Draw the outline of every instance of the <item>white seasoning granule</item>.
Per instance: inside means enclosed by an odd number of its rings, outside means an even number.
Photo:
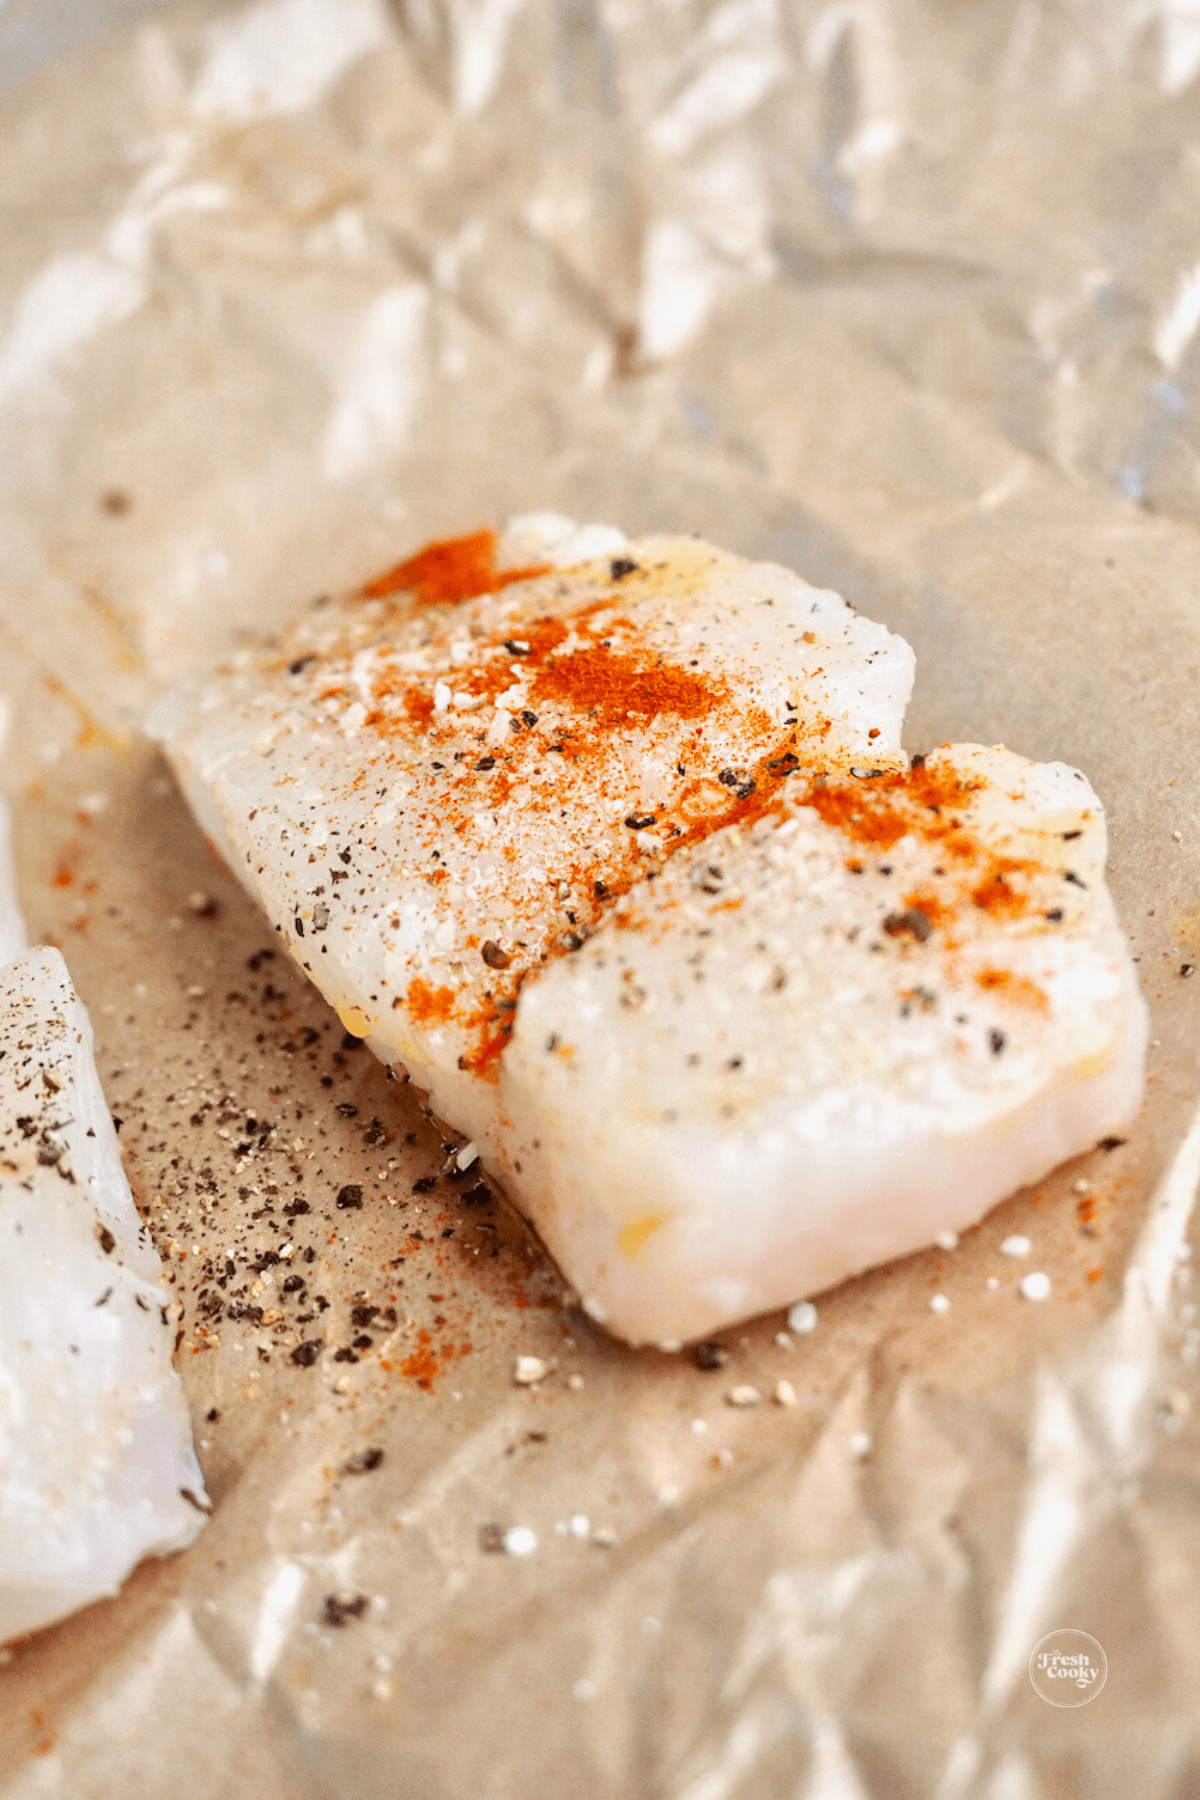
[[[851,1453],[857,1459],[865,1458],[871,1451],[873,1443],[871,1435],[863,1429],[851,1435],[849,1446]]]
[[[1022,1278],[1018,1286],[1023,1297],[1032,1301],[1040,1301],[1049,1297],[1051,1290],[1051,1282],[1049,1276],[1042,1272],[1032,1272]]]
[[[1001,1254],[1012,1257],[1023,1257],[1029,1254],[1032,1246],[1029,1238],[1019,1234],[1015,1234],[1006,1238],[999,1247]]]
[[[569,1534],[576,1539],[585,1539],[589,1537],[591,1529],[589,1517],[582,1514],[576,1514],[571,1517],[568,1523]]]
[[[993,1292],[999,1289],[1000,1283],[999,1278],[995,1276],[990,1276],[986,1279],[985,1286],[989,1292]]]
[[[691,1425],[691,1430],[694,1435],[703,1435],[707,1433],[709,1428],[708,1423],[704,1418],[697,1418],[692,1420]]]
[[[788,1329],[792,1332],[803,1334],[810,1333],[816,1328],[818,1321],[818,1313],[814,1305],[808,1301],[802,1301],[793,1305],[789,1310],[787,1316]]]
[[[585,1385],[583,1376],[577,1373],[573,1373],[567,1376],[567,1387],[573,1391],[581,1391]]]
[[[959,1241],[958,1233],[952,1230],[947,1230],[936,1233],[935,1242],[938,1247],[946,1251],[952,1251],[958,1247]]]
[[[777,1404],[789,1408],[795,1408],[798,1403],[797,1396],[793,1384],[785,1378],[781,1378],[775,1383],[774,1398]]]
[[[761,1399],[759,1391],[750,1384],[742,1384],[730,1390],[726,1397],[728,1405],[739,1408],[749,1408],[758,1405]]]
[[[543,1380],[550,1373],[550,1364],[541,1358],[530,1355],[518,1355],[515,1361],[513,1379],[515,1385],[530,1386]]]
[[[1072,1184],[1073,1192],[1078,1195],[1085,1196],[1093,1191],[1093,1183],[1085,1177],[1080,1177]]]
[[[503,1537],[503,1549],[509,1555],[519,1557],[528,1556],[537,1549],[537,1534],[528,1526],[512,1526],[505,1531]]]
[[[950,1308],[951,1301],[944,1293],[936,1293],[930,1299],[929,1304],[930,1310],[939,1315],[945,1314]]]
[[[478,1148],[473,1140],[464,1145],[459,1151],[456,1158],[456,1166],[459,1172],[463,1172],[470,1168],[478,1158],[479,1154]]]

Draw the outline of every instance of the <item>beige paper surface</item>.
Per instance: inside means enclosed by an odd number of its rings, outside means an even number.
[[[131,1178],[185,1309],[179,1356],[216,1515],[192,1552],[139,1570],[121,1596],[19,1646],[0,1670],[0,1783],[5,1796],[541,1800],[547,1795],[684,1800],[1034,1800],[1057,1795],[1174,1800],[1200,1787],[1196,1319],[1186,1247],[1197,1174],[1200,831],[1200,506],[1193,411],[1200,34],[1180,6],[698,3],[269,0],[165,12],[125,37],[88,45],[6,94],[0,143],[0,667],[22,895],[32,933],[59,941],[89,1008]],[[441,1136],[272,947],[261,916],[211,856],[136,721],[166,680],[321,592],[371,575],[424,540],[546,506],[643,530],[688,530],[795,567],[911,638],[919,660],[908,744],[974,738],[1084,767],[1111,810],[1112,881],[1153,1009],[1150,1089],[1137,1130],[1000,1207],[954,1251],[934,1250],[819,1298],[816,1331],[780,1338],[780,1315],[729,1334],[724,1368],[616,1346],[576,1311],[521,1221],[446,1172]],[[1027,1678],[1033,1646],[1062,1626],[1089,1631],[1108,1656],[1106,1686],[1083,1708],[1050,1707]],[[537,1534],[523,1558],[482,1547],[512,1525]],[[1052,1277],[1050,1301],[1022,1301],[1016,1282],[1034,1267]],[[512,1384],[518,1354],[552,1364],[542,1383]]]

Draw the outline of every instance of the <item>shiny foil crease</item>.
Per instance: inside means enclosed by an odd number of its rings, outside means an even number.
[[[1184,0],[828,0],[263,0],[161,11],[67,53],[5,92],[0,137],[0,666],[24,903],[34,933],[56,935],[94,1015],[111,1104],[143,1109],[121,1140],[159,1245],[175,1261],[188,1334],[179,1351],[216,1514],[193,1552],[138,1572],[121,1597],[18,1647],[0,1670],[0,1777],[5,1795],[530,1800],[563,1793],[604,1800],[1183,1799],[1200,1791],[1198,1344],[1187,1250],[1200,1161],[1197,1054],[1200,698],[1200,12]],[[641,531],[690,530],[833,587],[914,642],[919,668],[907,742],[990,741],[1083,767],[1110,807],[1112,881],[1154,1012],[1149,1099],[1129,1144],[1085,1158],[1002,1207],[954,1252],[934,1250],[819,1299],[817,1331],[778,1344],[779,1316],[732,1335],[727,1369],[620,1349],[582,1319],[517,1223],[501,1220],[525,1305],[481,1261],[454,1274],[473,1349],[427,1389],[365,1357],[298,1371],[244,1321],[202,1349],[186,1205],[156,1184],[147,1151],[197,1042],[182,1026],[184,981],[236,987],[267,931],[209,856],[136,725],[162,684],[321,593],[365,579],[421,543],[543,506]],[[1047,1706],[1026,1674],[1036,1641],[1065,1626],[1090,1631],[1108,1654],[1107,1686],[1086,1708]],[[394,1133],[405,1182],[442,1167],[437,1131],[361,1055],[353,1092]],[[336,1315],[389,1224],[370,1208],[338,1216],[323,1251]],[[321,1162],[302,1166],[314,1195],[364,1162],[359,1126],[322,1114]],[[235,1064],[255,1028],[233,1005],[201,1019],[209,1061]],[[90,791],[92,903],[60,862]],[[531,1525],[539,1548],[524,1559],[480,1550],[482,1525]],[[181,896],[209,886],[222,910],[203,946]],[[212,1148],[186,1110],[168,1126],[183,1162]],[[1051,1302],[1022,1302],[1015,1278],[1032,1266],[1052,1275]],[[290,1006],[320,1028],[322,1003],[281,971]],[[513,1386],[516,1354],[554,1362],[540,1386]],[[366,1610],[332,1623],[324,1597],[362,1593]],[[997,1254],[1011,1231],[1034,1238],[1030,1262]],[[762,1390],[757,1409],[724,1404],[735,1380]],[[366,1444],[386,1450],[379,1468],[347,1470]],[[295,1095],[325,1104],[297,1057]],[[554,1529],[586,1514],[589,1539]]]

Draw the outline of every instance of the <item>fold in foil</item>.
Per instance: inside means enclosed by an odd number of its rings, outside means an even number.
[[[1172,1800],[1200,1786],[1196,1366],[1200,1356],[1188,1238],[1200,1164],[1194,966],[1199,963],[1200,491],[1193,396],[1200,317],[1196,208],[1200,23],[1182,3],[977,5],[588,0],[267,0],[146,12],[121,36],[89,41],[6,91],[0,164],[0,664],[21,898],[34,935],[59,941],[89,1010],[130,1176],[185,1311],[178,1355],[216,1514],[191,1552],[141,1568],[120,1597],[16,1646],[0,1671],[0,1775],[6,1795],[375,1796],[540,1800],[543,1795],[1021,1800],[1067,1793]],[[581,1316],[533,1239],[273,951],[263,920],[208,851],[137,723],[163,685],[322,594],[371,576],[419,543],[543,506],[643,531],[692,530],[835,587],[917,648],[909,746],[975,739],[1082,766],[1110,807],[1112,883],[1153,1008],[1150,1095],[1137,1130],[1006,1203],[969,1236],[817,1298],[817,1321],[756,1321],[697,1363],[618,1347]],[[1049,1706],[1027,1678],[1033,1646],[1063,1627],[1089,1632],[1107,1655],[1106,1685],[1085,1707]],[[26,29],[35,5],[0,19],[0,60]],[[1049,1276],[1049,1299],[1022,1297],[1027,1274]]]

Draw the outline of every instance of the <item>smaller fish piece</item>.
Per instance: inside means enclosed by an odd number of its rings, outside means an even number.
[[[16,958],[0,974],[0,1642],[38,1629],[113,1593],[142,1558],[182,1549],[201,1531],[209,1505],[194,1452],[187,1403],[171,1360],[175,1326],[159,1259],[134,1205],[94,1063],[90,1022],[59,952],[43,947]]]

